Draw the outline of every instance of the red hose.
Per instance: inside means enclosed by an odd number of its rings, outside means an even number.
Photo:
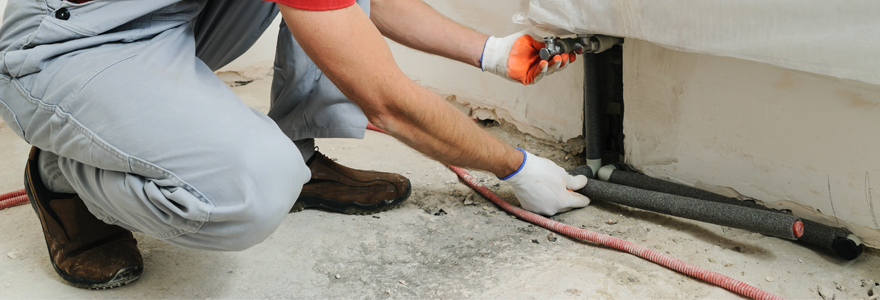
[[[29,202],[28,196],[24,195],[25,196],[20,196],[12,198],[6,199],[0,201],[0,210],[2,210],[8,208],[25,204]]]
[[[0,194],[0,210],[28,203],[28,198],[24,189],[19,190],[3,194]]]
[[[480,183],[464,169],[449,165],[451,169],[471,187],[497,205],[506,211],[520,218],[558,233],[572,237],[593,242],[627,252],[687,275],[706,281],[744,296],[754,299],[784,299],[777,296],[742,282],[674,258],[631,242],[621,239],[583,229],[577,228],[548,219],[514,206],[500,198]],[[368,123],[367,129],[385,133],[385,131]]]
[[[20,189],[22,190],[19,190],[3,194],[0,194],[0,201],[1,201],[15,197],[26,195],[26,193],[24,189]]]

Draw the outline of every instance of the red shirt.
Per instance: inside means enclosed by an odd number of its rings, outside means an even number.
[[[263,0],[268,1],[289,6],[295,8],[304,10],[319,11],[335,10],[348,7],[354,4],[356,0]]]
[[[263,0],[265,1],[269,1],[299,9],[315,11],[321,11],[334,10],[348,7],[354,4],[356,0]],[[66,0],[75,3],[84,3],[92,0]]]

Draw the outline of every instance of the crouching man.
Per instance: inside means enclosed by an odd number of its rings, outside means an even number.
[[[41,221],[52,264],[59,275],[74,286],[95,289],[116,287],[138,279],[144,264],[131,231],[138,231],[176,245],[197,249],[229,251],[246,249],[265,240],[290,212],[315,206],[348,214],[368,214],[396,207],[409,196],[411,186],[405,177],[395,174],[350,169],[333,162],[315,150],[313,138],[362,138],[368,120],[413,148],[443,163],[489,171],[510,183],[523,208],[548,215],[589,204],[587,197],[568,191],[582,188],[587,178],[570,176],[554,163],[498,141],[442,99],[409,79],[395,64],[383,35],[412,48],[457,60],[523,84],[531,84],[571,63],[575,55],[563,54],[542,62],[537,53],[543,44],[522,33],[500,38],[490,37],[450,21],[417,0],[372,1],[336,0],[159,0],[140,1],[63,0],[9,0],[0,34],[0,116],[19,136],[34,146],[25,171],[25,188]],[[267,116],[247,107],[213,72],[249,49],[279,12],[285,19],[278,40],[270,111]]]

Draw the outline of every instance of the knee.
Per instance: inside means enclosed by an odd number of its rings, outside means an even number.
[[[209,198],[214,205],[207,220],[197,231],[179,236],[168,242],[187,247],[207,250],[230,251],[239,251],[247,249],[264,241],[279,227],[295,202],[304,183],[308,181],[310,173],[300,157],[296,147],[288,141],[282,149],[254,147],[228,154],[225,163],[229,174],[217,175],[226,178],[216,182],[222,182],[221,186],[214,187]]]
[[[277,206],[266,205],[263,209],[256,209],[252,211],[239,213],[234,220],[209,220],[197,231],[181,235],[165,241],[176,245],[194,249],[214,251],[242,251],[261,243],[271,235],[280,225],[287,211]]]

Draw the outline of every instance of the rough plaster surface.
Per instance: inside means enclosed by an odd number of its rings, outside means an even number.
[[[350,216],[312,210],[291,214],[268,240],[243,252],[207,252],[180,248],[140,234],[135,234],[145,260],[145,274],[133,284],[117,289],[101,291],[82,290],[66,285],[50,266],[38,219],[28,205],[0,211],[0,298],[133,299],[197,298],[246,299],[262,298],[327,299],[743,299],[726,291],[618,251],[561,236],[552,242],[548,231],[511,217],[471,191],[447,169],[385,135],[368,131],[364,140],[324,139],[316,141],[322,152],[350,167],[398,172],[412,179],[414,194],[400,208],[372,216]],[[743,281],[782,296],[795,299],[867,299],[869,290],[880,282],[880,253],[871,249],[856,261],[844,261],[789,241],[723,227],[684,220],[599,202],[590,206],[553,217],[557,221],[633,241],[672,256]],[[29,147],[0,122],[0,192],[20,189],[25,158]],[[498,126],[486,129],[496,137],[569,167],[583,162],[520,134]],[[232,88],[247,105],[264,112],[268,110],[268,78]],[[508,187],[488,173],[474,172],[475,176],[504,198],[516,203]]]
[[[880,164],[876,151],[880,146],[877,131],[880,126],[880,87],[796,72],[749,61],[674,51],[637,40],[627,40],[624,49],[624,96],[626,100],[624,127],[627,162],[649,175],[684,183],[728,187],[745,196],[760,200],[773,207],[792,209],[797,215],[833,225],[846,226],[871,246],[880,247]]]

